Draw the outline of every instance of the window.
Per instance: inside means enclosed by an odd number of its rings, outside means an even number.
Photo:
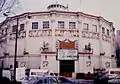
[[[48,28],[49,28],[49,21],[44,21],[43,24],[43,29]]]
[[[3,29],[2,28],[1,35],[7,35],[7,28]]]
[[[50,76],[54,76],[54,74],[52,73],[50,73]]]
[[[24,24],[20,24],[20,31],[24,30],[24,26],[26,26]]]
[[[115,74],[119,74],[119,71],[115,71]]]
[[[105,29],[106,28],[102,27],[102,33],[105,34]]]
[[[4,30],[2,28],[2,36],[4,34]]]
[[[69,22],[69,29],[75,29],[76,27],[76,23],[74,22]]]
[[[92,25],[92,28],[93,32],[97,32],[97,25]]]
[[[114,74],[114,71],[110,71],[110,74]]]
[[[50,83],[55,84],[58,82],[56,78],[49,78]]]
[[[31,75],[36,75],[36,72],[31,72]]]
[[[64,21],[58,21],[58,28],[64,28]]]
[[[109,30],[107,28],[107,34],[109,37]]]
[[[43,79],[40,79],[36,84],[43,84],[43,82],[44,84]]]
[[[49,82],[47,78],[44,79],[42,84],[48,84],[48,82]],[[40,82],[40,84],[41,84],[41,83]]]
[[[8,28],[5,28],[5,33],[7,36],[8,32]]]
[[[87,30],[88,32],[89,25],[86,23],[84,23],[83,26],[83,30]]]
[[[32,29],[38,29],[38,22],[32,22]]]
[[[17,26],[18,25],[13,25],[12,28],[12,32],[16,32]]]

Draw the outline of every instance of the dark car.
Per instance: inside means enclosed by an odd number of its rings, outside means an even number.
[[[36,84],[75,84],[75,82],[74,81],[69,79],[65,77],[51,76],[49,77],[40,77],[37,82],[33,83]]]
[[[12,84],[9,78],[5,77],[2,77],[0,80],[0,84]]]

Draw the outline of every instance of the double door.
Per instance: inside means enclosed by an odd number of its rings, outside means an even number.
[[[75,70],[75,67],[74,60],[61,60],[60,63],[60,75],[63,76],[71,77],[72,76],[72,72],[76,71]]]

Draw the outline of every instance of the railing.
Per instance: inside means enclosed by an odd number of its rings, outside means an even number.
[[[61,36],[74,37],[79,37],[79,30],[77,29],[55,29],[55,36]]]

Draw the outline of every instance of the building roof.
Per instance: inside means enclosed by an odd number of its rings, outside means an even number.
[[[100,16],[96,16],[94,15],[88,14],[81,12],[76,12],[66,11],[62,11],[52,10],[50,11],[36,12],[28,12],[20,14],[16,16],[9,17],[7,18],[12,18],[13,19],[19,17],[19,18],[25,16],[30,16],[38,14],[46,14],[57,13],[68,14],[80,16],[84,16],[92,18],[99,20],[101,20],[109,24],[109,25],[113,25],[113,23],[107,20]],[[48,7],[49,7],[49,6],[48,5]],[[7,19],[6,18],[6,20],[7,20]],[[4,21],[3,20],[3,22],[4,22]]]
[[[69,7],[59,4],[55,3],[57,4],[52,4],[47,7],[47,9],[56,8],[60,8],[67,9]]]

